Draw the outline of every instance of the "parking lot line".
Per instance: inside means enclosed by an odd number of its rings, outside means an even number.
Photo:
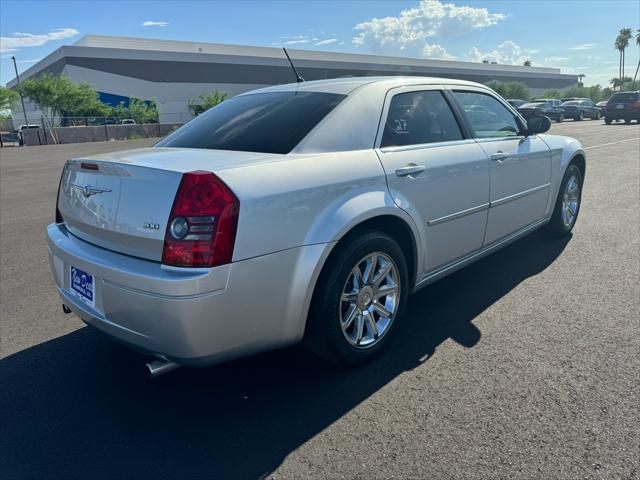
[[[628,139],[612,142],[597,145],[586,147],[583,149],[586,150],[602,147],[631,141],[640,141],[640,138],[631,138],[633,139]]]

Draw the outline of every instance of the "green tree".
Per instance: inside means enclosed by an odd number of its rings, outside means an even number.
[[[154,123],[159,121],[159,113],[157,107],[156,102],[152,101],[147,101],[134,97],[130,97],[128,106],[123,102],[122,102],[111,110],[110,116],[119,121],[126,119],[132,119],[137,123],[141,124],[146,123]]]
[[[556,89],[545,90],[540,98],[551,99],[559,99],[563,98],[564,94],[560,90]]]
[[[523,62],[523,66],[531,67],[532,66],[532,62],[530,60],[526,60]]]
[[[201,95],[195,98],[188,101],[188,108],[192,115],[196,116],[213,107],[221,103],[227,98],[228,94],[226,92],[222,92],[215,90],[209,93]]]
[[[526,84],[514,81],[506,82],[502,82],[494,80],[485,84],[506,99],[519,99],[526,100],[530,99],[531,95],[530,91]]]
[[[4,86],[0,86],[0,110],[9,110],[18,102],[19,98],[19,94],[15,91]]]
[[[96,91],[87,83],[76,84],[64,75],[57,75],[46,73],[40,76],[27,79],[21,85],[21,90],[24,96],[30,99],[42,112],[51,125],[55,117],[70,116],[103,116],[109,111],[108,106],[99,101]]]

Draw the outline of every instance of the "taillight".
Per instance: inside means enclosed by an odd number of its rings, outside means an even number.
[[[165,235],[162,262],[167,265],[186,267],[211,267],[231,262],[237,227],[239,208],[239,201],[225,183],[212,173],[203,171],[196,171],[183,174],[169,218]]]
[[[640,100],[636,100],[638,101],[633,102],[632,107],[634,109],[640,109]]]

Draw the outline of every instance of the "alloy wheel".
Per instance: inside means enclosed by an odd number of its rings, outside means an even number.
[[[390,329],[398,310],[400,302],[400,278],[396,264],[387,254],[380,252],[373,252],[362,258],[352,269],[348,276],[341,295],[340,306],[340,325],[344,337],[351,346],[362,349],[370,348],[377,344]]]
[[[576,176],[572,175],[568,180],[566,184],[563,196],[562,209],[562,217],[563,223],[566,228],[570,228],[574,222],[578,211],[580,196],[580,187]]]

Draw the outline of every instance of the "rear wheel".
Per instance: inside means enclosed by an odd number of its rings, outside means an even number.
[[[553,213],[551,219],[547,225],[547,230],[551,233],[558,236],[566,235],[572,231],[578,216],[580,210],[582,186],[583,178],[580,169],[574,164],[570,164],[563,177],[555,204]]]
[[[584,114],[581,110],[575,118],[576,121],[582,121],[584,118]]]
[[[564,121],[564,116],[565,115],[561,114],[557,117],[556,122],[560,123]]]
[[[304,343],[314,353],[324,359],[342,366],[354,366],[365,363],[377,356],[388,342],[402,315],[409,289],[408,272],[405,258],[399,245],[386,233],[375,231],[366,231],[355,236],[337,251],[321,275],[312,301]]]
[[[608,117],[605,116],[605,123],[606,125],[610,125],[611,124],[613,120],[612,118]]]
[[[629,124],[631,123],[631,119],[625,119],[625,124]]]

